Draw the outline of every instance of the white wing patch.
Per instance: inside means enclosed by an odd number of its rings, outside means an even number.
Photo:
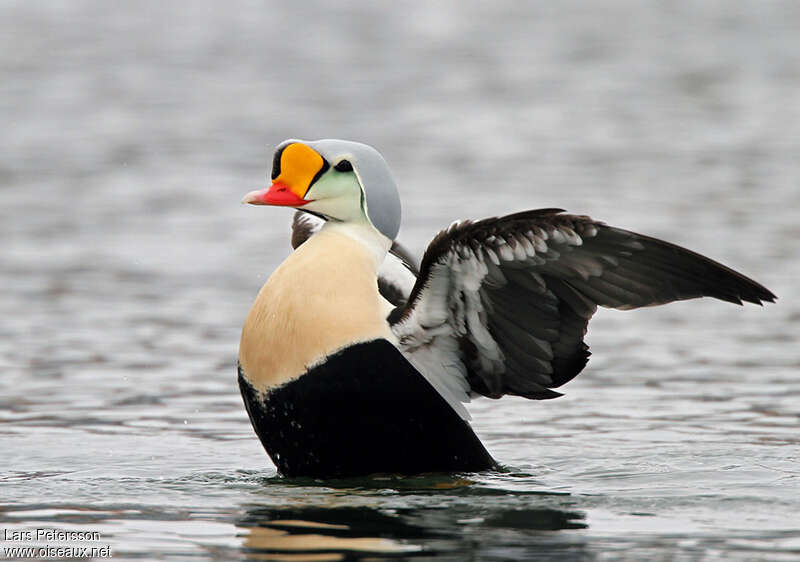
[[[464,419],[469,420],[470,416],[463,404],[470,401],[470,389],[461,341],[465,337],[475,348],[477,366],[484,376],[500,379],[507,372],[506,356],[489,329],[488,315],[492,312],[481,290],[487,286],[497,288],[505,286],[508,280],[498,266],[519,264],[518,274],[529,277],[527,282],[540,286],[543,291],[546,284],[538,274],[522,270],[523,266],[540,265],[561,256],[547,245],[547,239],[566,248],[582,245],[583,239],[570,228],[554,227],[549,230],[538,229],[506,236],[492,235],[480,241],[474,239],[456,242],[431,266],[426,285],[409,315],[392,327],[401,349],[409,360],[444,397]],[[552,350],[549,341],[538,341],[539,347],[552,358]],[[444,234],[452,233],[466,223],[454,223]]]
[[[411,292],[416,281],[416,275],[409,269],[401,258],[390,252],[387,255],[384,261],[380,266],[378,272],[378,277],[397,288],[407,299]]]

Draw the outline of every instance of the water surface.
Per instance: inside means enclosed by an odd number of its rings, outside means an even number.
[[[275,559],[432,558],[456,560],[789,559],[800,558],[800,361],[799,344],[800,208],[800,7],[793,2],[560,3],[531,6],[519,2],[399,5],[394,12],[363,2],[277,4],[193,2],[2,2],[0,17],[0,529],[97,530],[118,559]],[[600,311],[590,326],[591,363],[557,401],[535,402],[512,398],[471,404],[475,430],[506,470],[496,473],[322,482],[279,478],[250,428],[235,382],[239,328],[260,285],[288,252],[288,211],[239,206],[241,195],[264,184],[272,146],[286,138],[342,137],[370,142],[384,152],[401,184],[405,213],[401,239],[419,255],[436,231],[453,220],[554,205],[689,246],[755,277],[781,297],[777,305],[742,308],[714,301],[696,301],[629,313]]]

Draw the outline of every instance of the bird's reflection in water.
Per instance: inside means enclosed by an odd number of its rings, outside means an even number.
[[[479,556],[484,549],[492,549],[499,530],[504,530],[501,534],[524,535],[528,546],[538,543],[557,558],[567,550],[573,555],[584,547],[574,537],[559,539],[551,531],[587,528],[583,514],[551,508],[535,508],[519,506],[515,509],[492,507],[488,497],[475,489],[474,501],[450,503],[444,500],[441,508],[402,508],[388,509],[363,506],[251,506],[237,523],[246,557],[256,560],[344,560],[425,557],[440,555]],[[436,482],[412,493],[444,493],[443,500],[453,492],[467,492],[469,481],[453,480],[449,482]],[[359,496],[365,492],[363,486],[360,491],[353,489],[354,495]],[[529,541],[532,536],[539,536],[539,540]]]
[[[244,521],[238,523],[243,529],[243,547],[248,558],[266,560],[338,560],[359,558],[363,555],[371,557],[409,555],[423,551],[423,546],[410,540],[410,536],[418,533],[403,532],[404,525],[396,517],[388,516],[369,508],[301,509],[256,509],[250,511]]]

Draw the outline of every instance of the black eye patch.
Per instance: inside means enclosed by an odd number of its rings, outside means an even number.
[[[353,171],[353,168],[351,163],[347,160],[342,160],[334,166],[334,169],[340,172],[348,172]]]
[[[272,170],[271,179],[274,180],[280,175],[281,167],[281,157],[284,150],[289,146],[288,144],[282,147],[281,147],[275,152],[273,162],[273,166]]]

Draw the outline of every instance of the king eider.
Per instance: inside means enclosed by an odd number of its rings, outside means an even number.
[[[767,288],[727,267],[681,247],[557,209],[539,209],[475,221],[460,221],[439,233],[430,244],[417,271],[411,258],[394,243],[400,226],[401,208],[396,184],[383,157],[369,145],[340,140],[286,140],[275,151],[271,187],[246,194],[243,203],[295,207],[293,252],[272,274],[261,289],[242,329],[238,367],[240,389],[253,427],[279,472],[286,476],[339,477],[376,473],[473,472],[498,466],[470,427],[464,403],[477,394],[496,399],[509,394],[537,400],[560,397],[554,390],[574,378],[585,367],[590,353],[583,340],[589,320],[599,306],[623,310],[706,296],[738,304],[772,302],[777,298]]]

